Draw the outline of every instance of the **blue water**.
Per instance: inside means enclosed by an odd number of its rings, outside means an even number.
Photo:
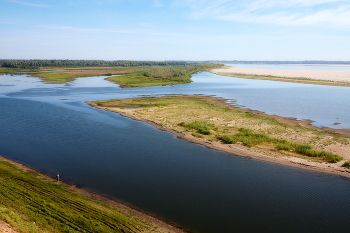
[[[342,125],[349,124],[346,112],[350,109],[346,102],[347,88],[332,87],[239,79],[219,76],[207,73],[194,74],[193,83],[166,87],[155,87],[135,89],[123,89],[98,77],[78,79],[68,85],[62,84],[44,84],[37,79],[25,76],[0,76],[0,154],[18,161],[53,176],[59,173],[63,181],[99,192],[112,198],[118,199],[197,232],[348,232],[350,225],[350,180],[341,177],[297,169],[239,157],[180,140],[170,133],[160,131],[145,123],[132,120],[119,115],[90,107],[84,101],[90,100],[135,97],[144,94],[211,94],[226,98],[236,99],[237,103],[254,109],[301,118],[305,115],[320,118],[316,123],[325,122],[331,124],[335,116],[342,120]],[[322,112],[331,111],[333,103],[339,106],[329,115]],[[332,94],[328,98],[323,96],[325,92]],[[290,101],[294,94],[298,101]]]

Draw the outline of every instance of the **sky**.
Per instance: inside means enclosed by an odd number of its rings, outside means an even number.
[[[289,61],[312,60],[335,60],[350,61],[350,0],[0,0],[0,59],[87,59],[110,60],[187,60],[197,61],[214,60],[280,60]]]

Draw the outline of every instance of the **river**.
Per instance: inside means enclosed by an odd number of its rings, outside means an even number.
[[[250,80],[219,76],[205,72],[193,75],[193,83],[172,86],[131,89],[121,89],[118,85],[105,81],[103,77],[80,78],[68,84],[46,84],[35,78],[24,75],[0,75],[0,103],[2,107],[0,113],[0,154],[53,176],[59,173],[63,181],[86,188],[125,202],[196,232],[348,232],[350,225],[350,180],[337,176],[302,170],[236,156],[177,139],[174,135],[155,129],[153,126],[88,106],[85,101],[104,99],[137,97],[141,95],[172,94],[198,94],[213,95],[234,100],[236,104],[273,114],[304,119],[313,119],[316,126],[350,128],[349,105],[350,88],[276,82],[263,80]],[[333,125],[336,120],[340,125]]]

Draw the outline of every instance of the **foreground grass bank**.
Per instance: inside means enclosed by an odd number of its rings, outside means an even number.
[[[227,104],[224,100],[217,98],[202,96],[180,96],[145,97],[140,98],[100,101],[90,102],[91,105],[97,107],[108,110],[122,113],[134,118],[143,120],[153,123],[161,128],[170,129],[183,133],[185,138],[191,141],[198,140],[207,145],[212,144],[225,150],[230,152],[232,148],[238,148],[247,150],[253,152],[259,152],[271,157],[291,156],[309,160],[316,162],[337,163],[343,160],[343,156],[347,154],[350,150],[349,135],[338,131],[334,131],[330,129],[318,129],[309,125],[309,122],[290,119],[274,116],[269,116],[263,113],[240,108]]]
[[[147,220],[138,217],[128,211],[113,207],[102,202],[91,199],[78,194],[69,186],[63,183],[59,183],[34,171],[25,168],[19,169],[17,165],[0,158],[0,220],[7,222],[18,232],[32,233],[45,232],[170,232],[170,230],[159,227]]]

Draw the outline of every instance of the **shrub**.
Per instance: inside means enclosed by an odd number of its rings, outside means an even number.
[[[317,151],[313,150],[311,145],[307,144],[302,144],[284,143],[279,143],[281,144],[277,144],[276,149],[278,150],[293,151],[299,154],[304,155],[310,157],[316,157],[321,158],[328,162],[333,163],[335,163],[342,160],[344,158],[342,157],[333,153],[325,151]]]
[[[211,134],[211,128],[212,130],[215,126],[214,124],[202,121],[196,121],[188,123],[186,122],[182,122],[177,125],[185,127],[189,129],[195,130],[199,133],[205,135],[207,135]]]
[[[223,142],[229,144],[240,142],[247,146],[252,146],[265,142],[278,142],[283,140],[274,139],[265,134],[261,133],[256,133],[252,130],[247,128],[240,128],[238,133],[237,133],[233,135],[218,135],[217,138]]]
[[[291,151],[293,148],[291,144],[292,143],[279,143],[276,145],[276,149],[279,150]]]
[[[345,163],[341,166],[343,167],[348,168],[350,168],[350,162],[348,161],[344,162]]]
[[[312,146],[308,144],[294,144],[293,148],[295,151],[296,152],[301,154],[305,154],[309,153],[312,148]],[[315,157],[311,155],[311,154],[309,155],[313,157]]]
[[[194,133],[192,133],[192,136],[199,138],[203,138],[204,137],[200,134]]]
[[[216,137],[224,143],[229,144],[237,143],[238,142],[234,135],[219,135]]]

